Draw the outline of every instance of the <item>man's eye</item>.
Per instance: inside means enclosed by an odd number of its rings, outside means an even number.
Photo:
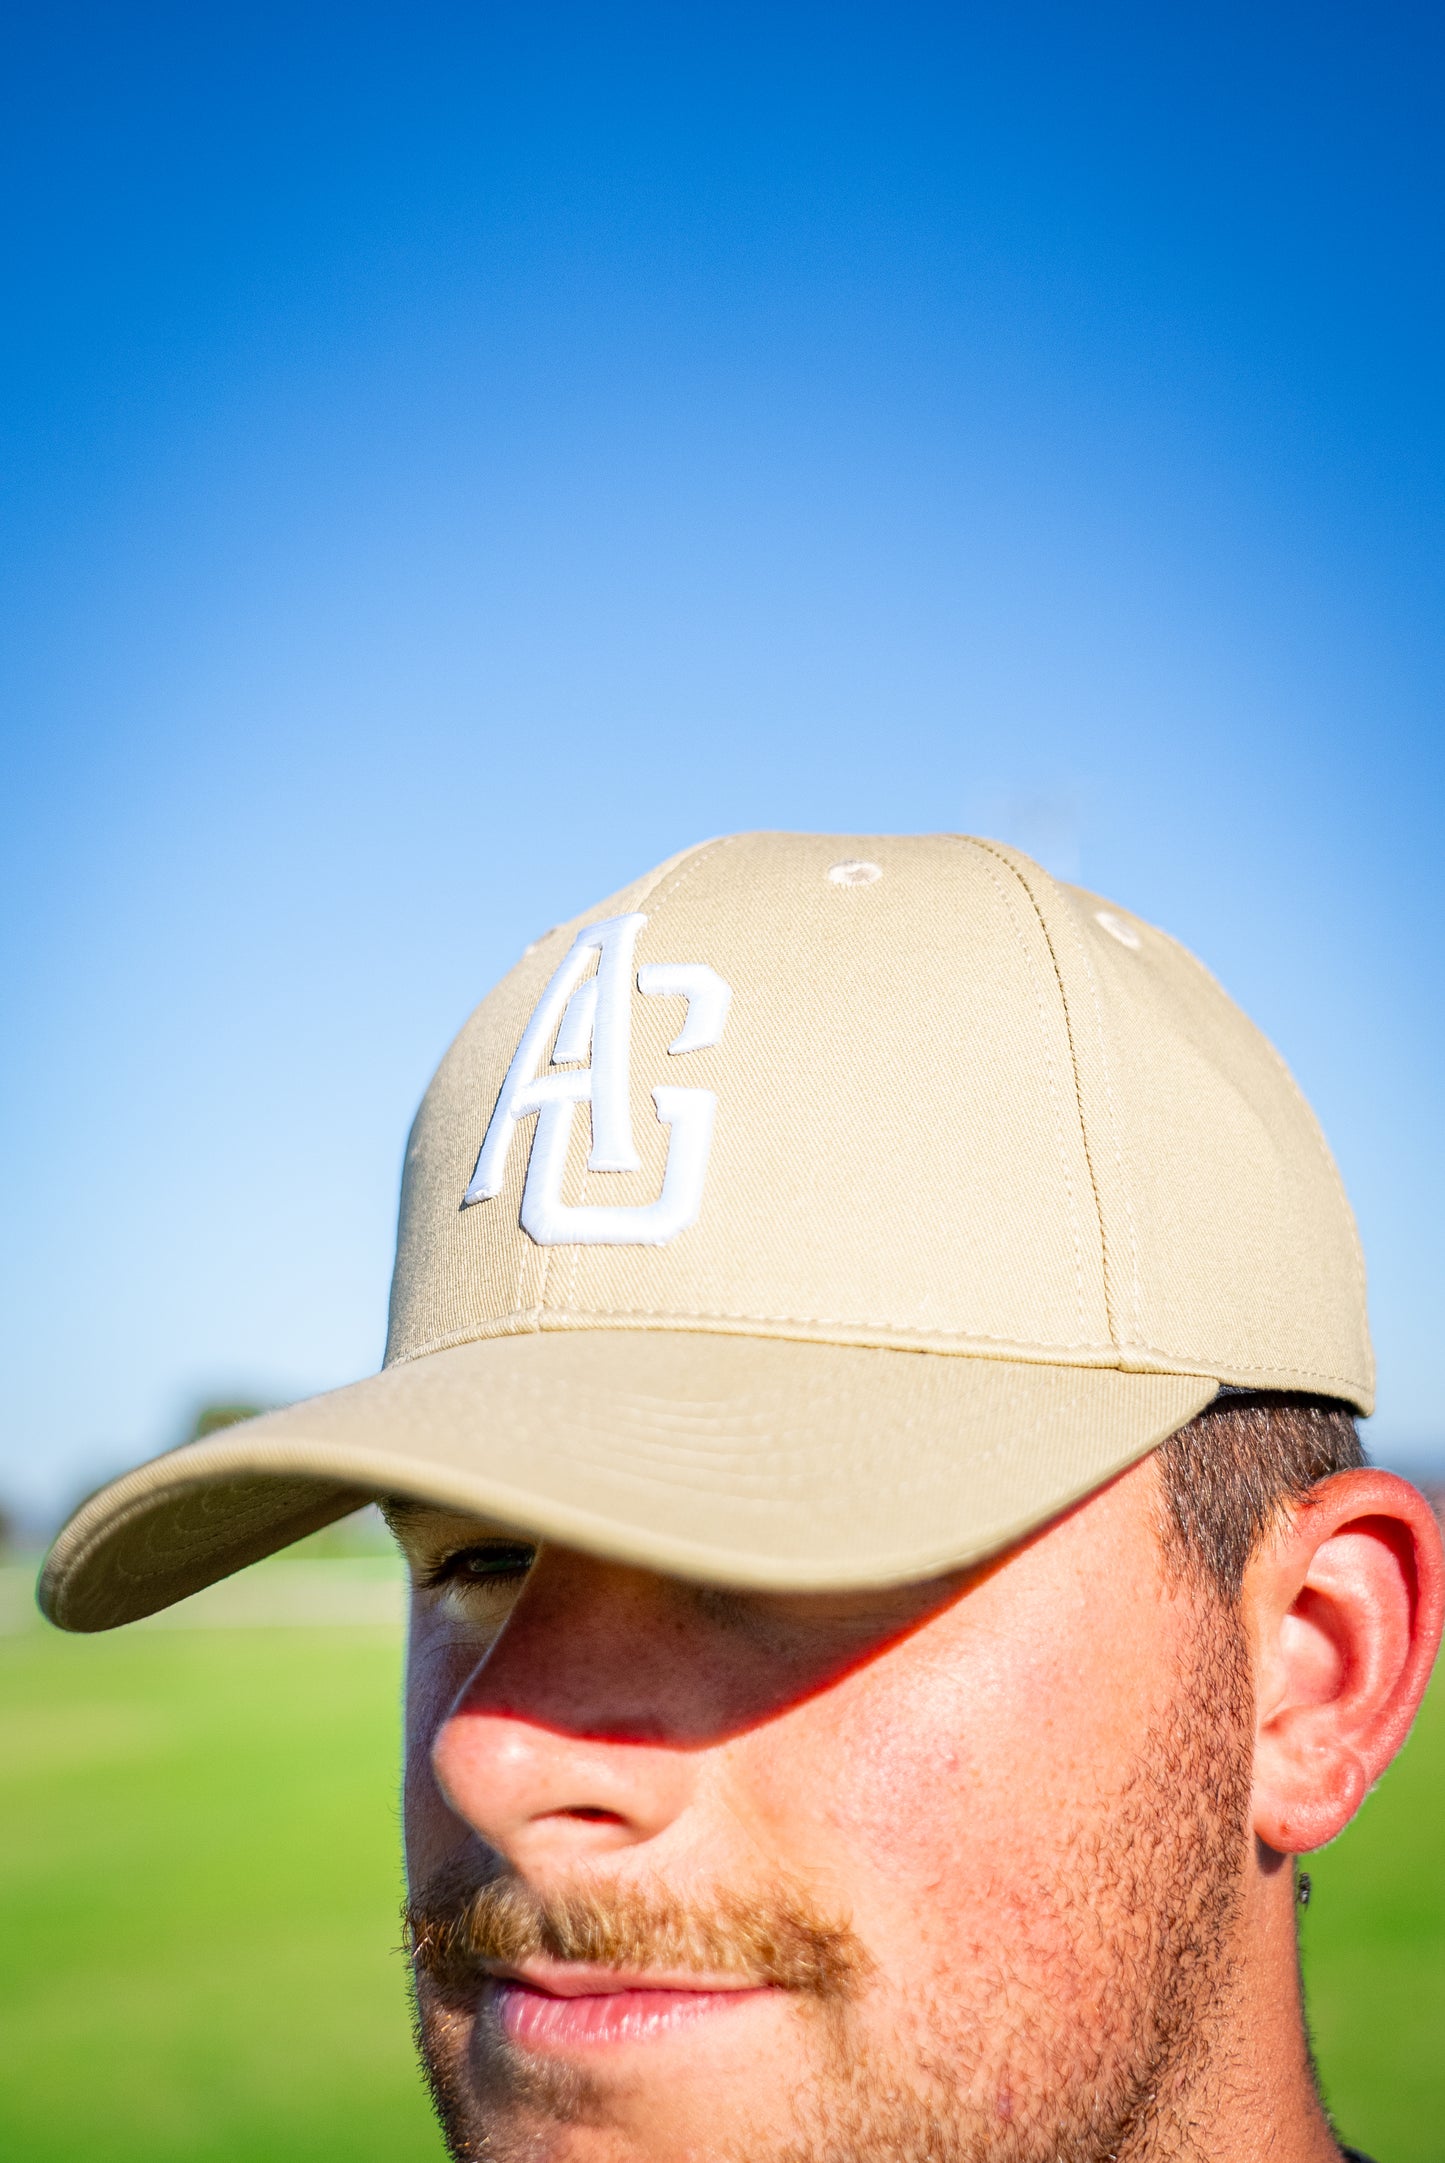
[[[463,1549],[443,1558],[427,1570],[424,1581],[431,1587],[443,1585],[499,1587],[518,1584],[531,1567],[535,1557],[535,1548],[524,1542],[491,1542],[484,1545]]]

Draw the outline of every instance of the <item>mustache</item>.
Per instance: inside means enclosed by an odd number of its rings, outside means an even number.
[[[848,1923],[821,1915],[799,1891],[783,1885],[746,1896],[724,1891],[703,1900],[685,1901],[669,1891],[583,1885],[545,1896],[508,1870],[484,1876],[464,1860],[441,1869],[403,1909],[404,1946],[418,1977],[447,1997],[473,1995],[497,1965],[515,1967],[537,1958],[643,1973],[655,1971],[723,1975],[835,2002],[855,1995],[871,1963]]]

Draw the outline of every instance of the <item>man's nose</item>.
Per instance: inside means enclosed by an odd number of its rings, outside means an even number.
[[[695,1757],[681,1745],[680,1705],[689,1695],[687,1631],[665,1579],[551,1548],[540,1557],[506,1628],[464,1686],[430,1746],[432,1771],[448,1807],[493,1849],[532,1881],[571,1874],[578,1864],[657,1838],[676,1822],[694,1792]]]

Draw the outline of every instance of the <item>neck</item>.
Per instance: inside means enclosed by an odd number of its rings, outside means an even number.
[[[1341,2153],[1320,2100],[1308,2046],[1297,1945],[1294,1878],[1289,1859],[1259,1847],[1248,1871],[1230,1960],[1201,2034],[1195,2036],[1187,2061],[1178,2063],[1118,2152],[1117,2163],[1253,2163],[1341,2163]]]

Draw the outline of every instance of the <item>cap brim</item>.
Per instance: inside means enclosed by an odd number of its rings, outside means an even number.
[[[903,1582],[972,1562],[1009,1545],[1146,1453],[1214,1397],[1213,1378],[691,1332],[579,1330],[464,1343],[188,1445],[123,1476],[83,1505],[57,1539],[40,1578],[42,1609],[67,1630],[103,1630],[165,1607],[383,1494],[462,1511],[509,1529],[674,1575],[731,1586],[778,1589],[843,1588]]]

